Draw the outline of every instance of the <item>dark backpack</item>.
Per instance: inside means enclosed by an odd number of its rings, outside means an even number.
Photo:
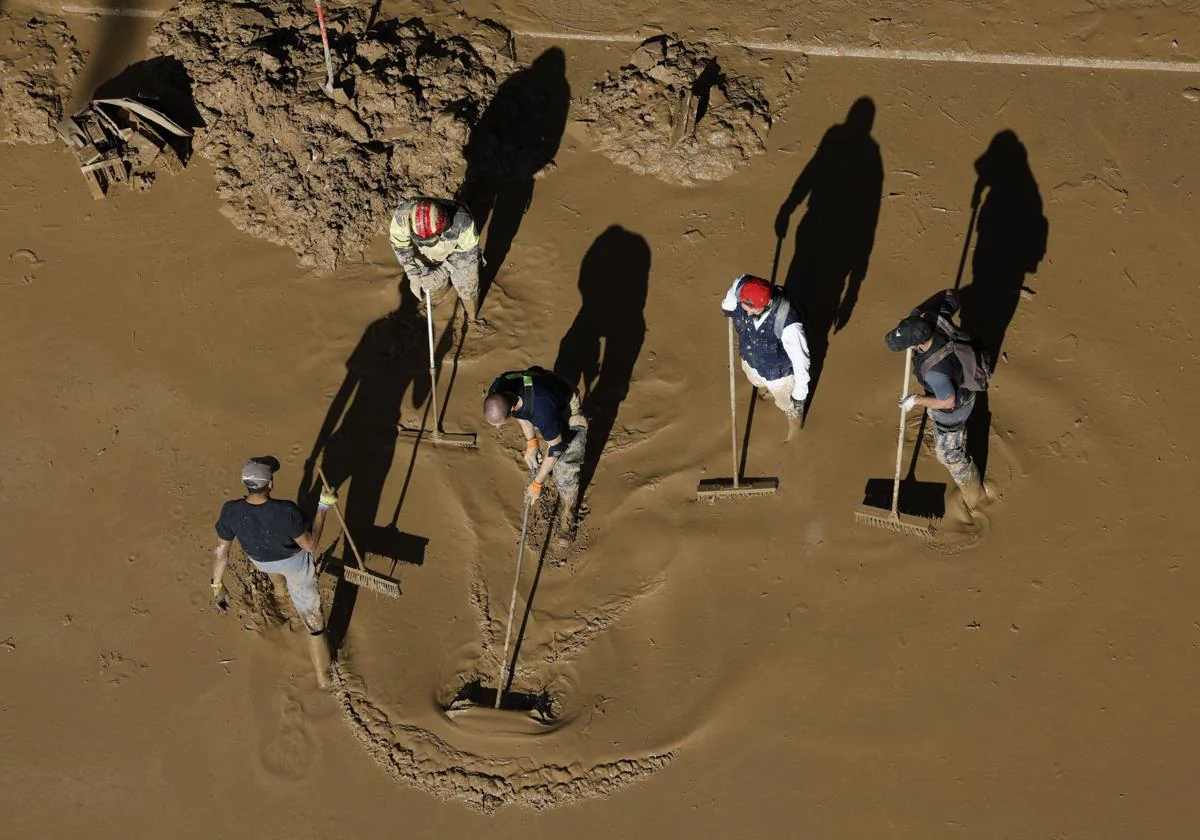
[[[991,373],[991,360],[990,353],[976,342],[970,335],[955,326],[948,318],[938,315],[934,328],[948,339],[944,345],[922,360],[920,369],[923,377],[936,364],[953,354],[957,360],[962,373],[962,387],[972,392],[986,392]]]

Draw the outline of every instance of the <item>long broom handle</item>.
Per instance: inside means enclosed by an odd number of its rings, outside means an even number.
[[[336,500],[331,507],[334,511],[336,516],[350,546],[359,568],[365,571],[365,565],[350,532],[340,509],[339,503]],[[331,488],[326,478],[322,468],[318,464],[317,469],[318,474],[323,486],[327,490]]]
[[[332,91],[334,78],[333,73],[330,50],[326,26],[325,22],[324,9],[321,0],[315,0],[316,8],[321,35],[324,55],[324,60],[327,73],[327,88]]]
[[[906,409],[901,404],[896,459],[896,464],[891,507],[892,518],[898,518],[898,501],[902,464],[902,455],[905,433]],[[905,350],[905,361],[904,378],[901,391],[901,398],[907,395],[912,365],[912,349]]]
[[[531,501],[527,493],[526,494],[515,579],[511,595],[501,663],[500,677],[497,686],[497,691],[494,708],[499,709],[501,705],[501,701],[508,670],[508,651],[509,647],[516,600],[524,554],[526,539],[528,519],[531,506]]]
[[[736,412],[736,387],[734,367],[735,351],[735,333],[732,317],[728,322],[728,356],[730,392],[731,424],[731,436],[733,467],[732,474],[733,486],[734,490],[739,488]]]
[[[429,290],[423,288],[426,304],[426,314],[429,356],[429,370],[431,381],[431,395],[433,406],[434,423],[433,428],[433,437],[440,438],[441,432],[438,399],[436,386],[437,382],[433,327],[433,307],[431,294]]]

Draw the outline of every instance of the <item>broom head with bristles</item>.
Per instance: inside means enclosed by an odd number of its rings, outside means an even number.
[[[368,570],[348,566],[344,566],[342,572],[343,579],[352,584],[397,600],[401,594],[399,584],[380,575],[373,573]]]
[[[733,478],[721,478],[705,479],[700,482],[697,491],[697,500],[711,500],[726,498],[735,498],[772,495],[778,491],[779,479],[775,477],[767,478],[749,478],[739,479],[735,488]]]
[[[925,539],[933,539],[935,535],[934,521],[897,513],[868,506],[862,505],[854,511],[856,523],[887,529],[899,533]]]

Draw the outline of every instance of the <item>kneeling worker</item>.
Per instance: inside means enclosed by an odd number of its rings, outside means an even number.
[[[313,555],[320,538],[328,507],[336,502],[337,496],[332,490],[321,493],[318,509],[310,528],[295,502],[271,498],[273,474],[279,463],[273,459],[262,458],[249,460],[242,468],[242,481],[246,491],[245,498],[225,502],[215,527],[219,538],[215,551],[211,586],[214,606],[223,613],[228,610],[226,591],[222,581],[233,539],[237,538],[255,568],[269,575],[282,575],[293,604],[310,633],[310,652],[320,686],[327,687],[330,659]]]
[[[394,213],[389,229],[389,240],[394,253],[409,280],[412,293],[420,299],[426,289],[432,296],[452,284],[462,301],[471,322],[478,323],[480,251],[478,234],[469,211],[462,205],[455,202],[425,197],[416,197],[402,202]]]
[[[526,439],[523,457],[533,476],[527,492],[532,501],[537,501],[547,477],[552,476],[561,498],[561,513],[558,525],[559,539],[569,540],[573,531],[578,503],[580,474],[585,452],[587,427],[576,388],[555,374],[538,366],[527,370],[507,372],[495,378],[482,405],[486,421],[494,427],[503,427],[510,417],[516,419]],[[546,441],[547,451],[539,466],[538,433]]]
[[[781,289],[758,277],[744,274],[736,279],[721,302],[724,316],[732,319],[738,339],[743,371],[753,386],[768,391],[788,421],[788,441],[801,426],[809,393],[809,349],[801,320]]]

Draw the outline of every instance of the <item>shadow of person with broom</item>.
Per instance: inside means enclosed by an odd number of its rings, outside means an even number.
[[[402,402],[411,385],[414,405],[428,396],[428,383],[423,359],[425,351],[425,327],[413,295],[401,294],[399,308],[369,325],[346,363],[346,377],[332,400],[306,465],[299,493],[302,505],[313,505],[320,488],[314,481],[315,466],[320,459],[331,486],[340,487],[350,481],[341,503],[346,526],[364,552],[385,555],[394,561],[422,564],[425,540],[414,536],[398,540],[375,525],[382,493],[393,462]],[[344,643],[359,589],[339,576],[328,620],[329,638],[335,651]],[[348,546],[342,545],[342,565],[354,565]]]
[[[628,393],[646,331],[644,314],[651,266],[651,250],[645,238],[614,224],[600,234],[585,254],[581,263],[578,285],[581,301],[579,312],[561,340],[553,371],[580,390],[583,412],[589,419],[588,437],[580,477],[579,499],[583,500],[615,425],[620,407]]]
[[[487,224],[483,255],[485,263],[480,275],[480,304],[485,299],[491,284],[500,271],[533,196],[535,175],[555,160],[565,127],[570,99],[570,88],[565,75],[565,57],[561,49],[554,47],[545,51],[527,68],[513,74],[505,80],[473,129],[464,151],[468,169],[457,198],[470,209],[477,230],[482,232]]]
[[[977,178],[971,202],[977,213],[976,242],[971,262],[973,280],[960,290],[962,328],[990,352],[992,372],[1002,359],[1005,336],[1023,296],[1030,297],[1035,293],[1025,285],[1027,275],[1035,272],[1046,253],[1049,227],[1038,186],[1029,164],[1027,150],[1012,130],[1004,130],[995,135],[984,154],[975,163]],[[975,407],[967,424],[967,450],[982,475],[986,475],[990,421],[987,391],[977,394]]]
[[[823,137],[813,157],[808,161],[778,212],[775,232],[780,241],[786,236],[791,214],[807,199],[808,209],[796,228],[794,253],[783,284],[791,301],[801,309],[810,353],[810,388],[805,415],[811,412],[829,347],[829,334],[838,332],[850,322],[867,270],[874,241],[882,197],[883,169],[879,146],[871,135],[876,109],[872,99],[864,96],[853,103],[844,122],[832,126]]]

